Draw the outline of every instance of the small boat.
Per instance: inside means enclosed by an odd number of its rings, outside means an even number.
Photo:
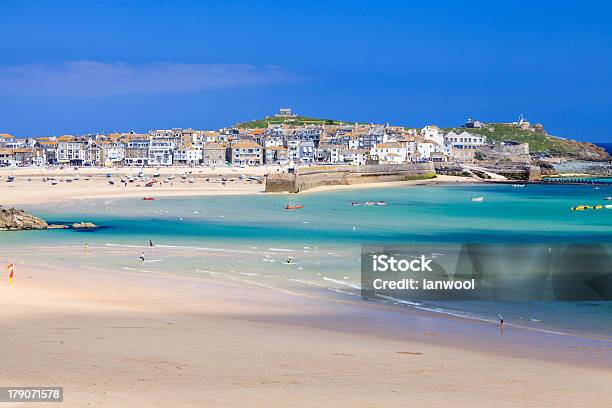
[[[297,209],[301,209],[305,207],[302,205],[293,205],[287,204],[285,207],[285,209],[290,210]]]
[[[160,177],[160,173],[159,172],[155,172],[153,175],[153,177]]]
[[[126,183],[127,181],[127,179],[123,178],[121,178],[120,181],[122,183]]]
[[[7,178],[7,182],[13,182],[15,179],[15,177],[13,176],[8,176]]]
[[[110,185],[114,185],[115,183],[113,179],[112,178],[108,180],[108,182]]]
[[[585,205],[579,205],[571,208],[572,211],[585,211],[583,210],[591,209],[591,206]]]
[[[153,180],[148,181],[145,185],[145,187],[152,187],[157,181],[153,179]]]
[[[143,200],[147,201],[151,201],[156,199],[153,197],[144,197]]]
[[[609,197],[605,197],[604,200],[608,201],[612,200],[612,196],[607,196]]]
[[[358,206],[362,203],[356,202],[351,202],[351,205],[354,206]]]
[[[377,201],[376,203],[375,201],[375,205],[379,206],[383,206],[386,205],[386,202],[381,201]]]
[[[189,178],[188,181],[188,183],[194,183],[195,181],[195,179],[193,178]]]
[[[367,206],[371,206],[375,205],[375,202],[368,201],[368,202],[363,203]]]
[[[524,184],[513,184],[512,187],[517,188],[521,188],[527,186]]]
[[[594,206],[591,208],[595,210],[601,209],[603,209],[606,207],[603,205],[599,204]]]
[[[57,181],[53,180],[51,184],[53,185],[57,185],[59,183]]]
[[[482,202],[484,201],[484,197],[482,196],[478,197],[474,197],[472,198],[472,202]]]

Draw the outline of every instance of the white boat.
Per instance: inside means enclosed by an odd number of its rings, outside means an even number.
[[[512,186],[515,188],[521,188],[527,186],[524,184],[513,184]]]
[[[484,201],[484,197],[480,196],[481,197],[474,197],[472,198],[472,202],[482,202]]]

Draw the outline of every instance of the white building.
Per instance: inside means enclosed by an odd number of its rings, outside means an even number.
[[[71,138],[60,137],[58,138],[57,157],[57,162],[61,164],[75,164],[79,165],[82,164],[86,157],[85,149],[86,141],[74,140]]]
[[[398,142],[388,142],[384,143],[380,143],[370,149],[370,154],[373,158],[377,158],[381,164],[398,164],[405,163],[408,159],[409,152],[407,147]]]
[[[174,161],[181,164],[192,165],[200,164],[203,158],[202,149],[195,146],[184,146],[175,151],[174,157]]]
[[[173,163],[173,154],[175,147],[175,145],[173,141],[167,138],[152,138],[150,142],[148,156],[148,165],[155,166],[171,166]]]
[[[444,138],[438,126],[434,125],[428,125],[421,129],[421,135],[425,141],[432,141],[440,145],[444,145]]]
[[[472,134],[464,131],[459,134],[452,131],[444,135],[444,144],[452,149],[475,149],[480,147],[486,144],[486,136],[477,134]]]

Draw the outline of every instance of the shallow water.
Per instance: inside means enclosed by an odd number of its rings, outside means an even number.
[[[105,227],[91,232],[63,230],[3,233],[0,237],[0,258],[5,259],[35,252],[37,262],[80,267],[85,271],[101,268],[129,273],[138,272],[238,280],[248,283],[327,296],[359,298],[360,244],[383,243],[526,242],[612,242],[612,210],[569,211],[575,205],[604,203],[603,198],[612,195],[612,186],[600,186],[529,185],[523,188],[515,188],[509,185],[450,185],[440,186],[365,189],[303,194],[298,196],[268,195],[183,198],[162,198],[152,201],[124,199],[76,201],[48,206],[30,206],[29,210],[53,222],[91,221]],[[534,330],[612,338],[612,302],[428,302],[417,305],[404,305],[470,318],[494,321],[501,312],[508,323]],[[387,202],[386,206],[350,206],[351,202],[379,201]],[[283,210],[288,199],[306,206],[300,210]],[[483,203],[473,203],[471,197],[485,196]],[[142,264],[137,257],[144,251],[146,262]],[[294,257],[295,264],[287,265],[288,256]],[[156,247],[148,248],[149,239],[154,241]],[[90,250],[83,250],[86,241]]]

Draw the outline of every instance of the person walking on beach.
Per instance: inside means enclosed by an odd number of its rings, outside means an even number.
[[[140,256],[141,257],[139,257],[142,262],[145,262],[145,255],[143,251]]]
[[[85,252],[89,251],[88,250],[88,243],[86,242],[84,246]]]

